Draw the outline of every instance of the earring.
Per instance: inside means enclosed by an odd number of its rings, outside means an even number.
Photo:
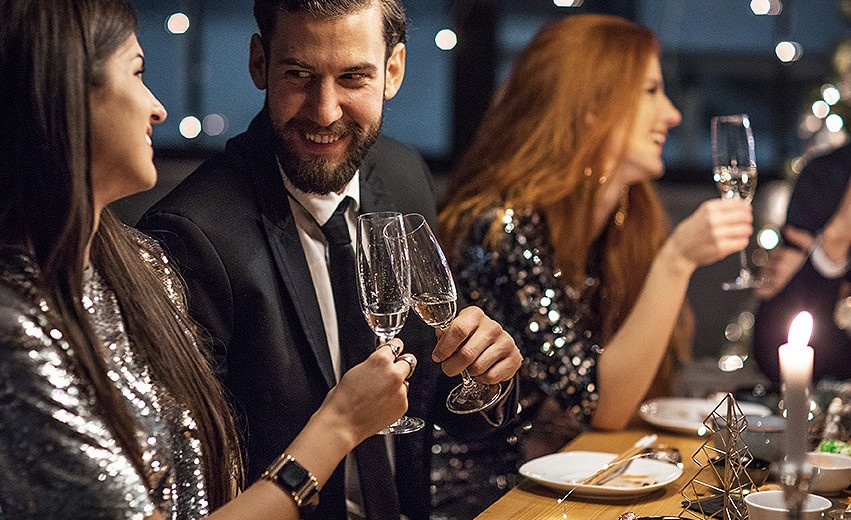
[[[620,228],[622,228],[624,224],[628,212],[629,202],[629,186],[624,186],[621,190],[619,200],[619,205],[614,217],[615,225]]]

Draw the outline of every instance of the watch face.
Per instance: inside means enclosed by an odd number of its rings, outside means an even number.
[[[300,488],[309,478],[308,472],[302,467],[299,464],[290,462],[284,465],[278,473],[277,479],[291,489],[296,490]]]

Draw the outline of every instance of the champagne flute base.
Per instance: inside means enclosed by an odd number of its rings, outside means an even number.
[[[721,286],[722,290],[726,291],[730,291],[747,290],[755,287],[756,285],[752,282],[740,281],[740,278],[735,281],[731,282],[724,282]]]
[[[393,423],[376,433],[382,435],[392,435],[405,434],[415,432],[423,428],[425,423],[422,419],[403,415]]]
[[[747,290],[760,287],[762,284],[762,278],[757,278],[748,270],[742,270],[733,282],[724,282],[721,286],[722,290],[727,291]]]
[[[460,384],[453,389],[449,394],[446,401],[446,406],[449,411],[458,414],[468,414],[481,411],[491,406],[498,400],[502,393],[502,388],[501,384],[488,385],[482,384],[477,384],[473,386],[467,386]]]

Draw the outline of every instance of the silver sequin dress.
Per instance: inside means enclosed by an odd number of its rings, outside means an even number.
[[[143,356],[132,348],[115,295],[105,281],[94,269],[86,273],[83,304],[90,314],[101,343],[109,377],[122,393],[139,427],[136,436],[141,447],[147,475],[139,475],[114,438],[89,389],[75,374],[75,356],[38,287],[39,272],[30,259],[18,250],[0,249],[0,519],[105,519],[140,520],[157,510],[170,519],[195,519],[209,514],[200,443],[194,421],[187,410],[172,398],[162,383],[152,379]],[[177,297],[174,286],[179,283],[156,246],[140,237],[140,253],[159,275],[173,299]]]
[[[564,286],[553,264],[545,218],[536,211],[495,208],[474,221],[467,238],[455,255],[454,270],[460,296],[483,309],[486,314],[501,324],[514,338],[524,357],[521,369],[520,403],[523,408],[517,425],[512,431],[474,443],[458,444],[439,434],[432,448],[434,459],[432,472],[434,519],[467,518],[483,509],[517,482],[517,469],[531,451],[555,451],[588,426],[597,404],[596,365],[601,349],[599,345],[600,324],[598,311],[600,278],[594,270],[599,264],[595,247],[589,260],[589,273],[582,288]],[[487,240],[495,219],[499,220],[498,239]]]

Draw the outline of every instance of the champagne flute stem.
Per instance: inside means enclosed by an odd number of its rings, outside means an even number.
[[[468,394],[474,391],[478,388],[479,383],[474,379],[469,374],[466,368],[461,371],[462,385],[466,394]],[[450,327],[451,321],[437,328],[443,332]]]
[[[748,269],[748,262],[747,253],[745,249],[741,249],[739,253],[740,261],[740,266],[742,271],[747,271]]]
[[[461,373],[463,386],[468,390],[471,390],[477,386],[477,382],[469,375],[467,369],[463,369]]]
[[[462,384],[466,392],[472,391],[477,388],[478,384],[469,374],[466,368],[461,371],[462,380]],[[439,330],[444,331],[450,327],[451,321],[443,325],[438,327]]]

